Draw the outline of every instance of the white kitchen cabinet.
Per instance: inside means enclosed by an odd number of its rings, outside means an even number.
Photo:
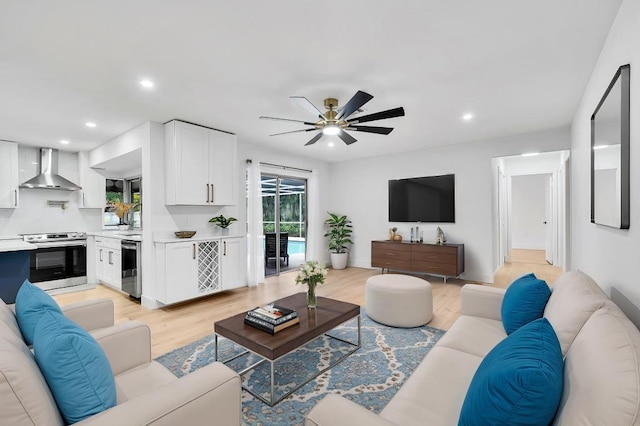
[[[79,197],[78,204],[80,208],[98,208],[103,209],[106,204],[106,190],[105,177],[89,167],[89,152],[78,152],[79,185],[83,188],[77,192]]]
[[[96,263],[96,279],[118,290],[122,290],[122,270],[121,247],[121,240],[117,238],[95,237]]]
[[[15,208],[19,206],[19,183],[18,160],[18,148],[16,142],[0,141],[0,159],[2,165],[0,168],[0,208]]]
[[[235,135],[212,129],[175,120],[165,124],[165,204],[170,205],[236,205],[237,147]]]
[[[244,237],[230,237],[229,238],[200,241],[156,243],[156,256],[159,273],[156,297],[159,302],[166,304],[171,304],[222,291],[246,285],[245,280],[245,268],[243,260],[243,247]]]
[[[244,260],[244,238],[227,238],[222,240],[222,254],[220,262],[220,274],[223,291],[244,286],[246,285],[245,274],[246,269]]]

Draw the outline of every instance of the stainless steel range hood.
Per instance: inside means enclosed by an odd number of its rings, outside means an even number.
[[[40,174],[25,182],[20,185],[21,188],[44,189],[52,189],[72,191],[77,190],[81,190],[82,188],[58,174],[58,150],[50,148],[40,148]]]

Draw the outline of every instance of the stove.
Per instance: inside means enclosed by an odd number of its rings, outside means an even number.
[[[31,250],[29,278],[31,282],[46,290],[56,289],[80,285],[87,283],[86,270],[86,256],[87,236],[85,232],[65,232],[61,233],[23,234],[23,240],[36,246],[36,250]]]
[[[65,232],[61,233],[55,233],[33,234],[23,234],[23,241],[31,243],[38,243],[62,241],[83,240],[87,240],[87,236],[85,232]]]

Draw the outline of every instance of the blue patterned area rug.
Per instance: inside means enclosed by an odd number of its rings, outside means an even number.
[[[242,396],[243,425],[303,425],[305,416],[317,402],[329,393],[339,394],[378,414],[442,335],[444,331],[427,326],[405,329],[384,326],[369,319],[363,309],[361,319],[361,347],[343,361],[307,384],[273,407],[268,406],[243,389]],[[314,371],[320,371],[334,359],[349,351],[350,347],[339,340],[322,337],[307,344],[276,362],[276,395],[283,395],[296,383],[300,383]],[[155,359],[171,370],[176,376],[180,377],[212,362],[214,357],[214,336],[208,336]],[[269,388],[269,370],[267,362],[243,375],[243,384],[252,386],[252,391],[266,396]],[[329,333],[336,337],[351,341],[356,339],[357,320],[353,319]],[[227,339],[219,339],[219,359],[225,360],[243,352],[242,348]],[[250,353],[226,364],[236,371],[240,371],[260,359]]]

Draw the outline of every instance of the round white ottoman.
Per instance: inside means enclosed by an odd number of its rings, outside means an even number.
[[[431,284],[425,280],[411,276],[396,274],[378,275],[368,278],[365,287],[365,309],[368,316],[376,322],[395,327],[414,327],[421,326],[431,321],[433,314],[433,304]]]

